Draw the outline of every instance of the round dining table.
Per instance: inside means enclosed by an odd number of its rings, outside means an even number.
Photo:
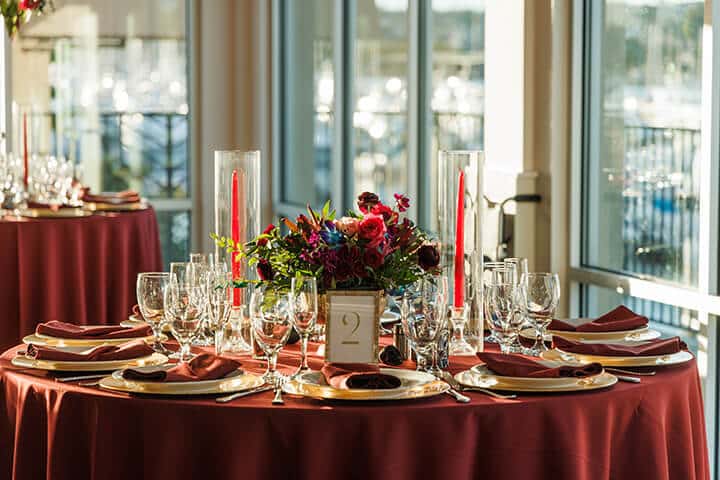
[[[17,369],[9,362],[23,346],[8,349],[0,359],[0,478],[12,479],[129,479],[134,478],[201,479],[491,479],[616,480],[709,479],[709,467],[700,383],[695,361],[672,367],[661,367],[655,376],[643,376],[640,384],[620,382],[604,390],[556,394],[520,394],[514,399],[499,399],[470,391],[471,403],[458,403],[448,396],[398,401],[331,401],[284,395],[285,405],[272,405],[273,392],[258,393],[220,405],[211,397],[166,397],[119,393],[57,380],[56,376],[42,371]],[[299,365],[298,346],[287,346],[280,355],[279,368],[289,374]],[[456,373],[479,363],[475,357],[450,357],[450,371]],[[238,357],[247,371],[262,372],[265,364],[246,355]],[[310,345],[310,367],[318,370],[323,365],[315,344]]]
[[[116,324],[125,319],[135,302],[135,283],[137,274],[144,271],[155,271],[163,269],[157,220],[154,209],[149,208],[141,211],[127,212],[100,212],[83,218],[41,218],[7,217],[0,219],[0,311],[4,313],[0,326],[0,349],[4,350],[18,343],[22,337],[33,332],[37,324],[51,320],[58,320],[76,324]]]

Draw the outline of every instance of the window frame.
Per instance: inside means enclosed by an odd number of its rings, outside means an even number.
[[[588,162],[597,161],[597,153],[591,149],[599,143],[590,136],[600,134],[591,128],[592,117],[601,111],[593,102],[591,84],[601,69],[591,67],[599,65],[600,29],[604,3],[590,0],[575,0],[573,4],[572,104],[571,109],[572,125],[583,126],[571,132],[570,251],[570,314],[576,318],[586,314],[587,286],[596,286],[614,290],[619,293],[697,312],[700,324],[706,326],[708,365],[705,396],[705,410],[712,477],[717,479],[718,465],[718,372],[720,361],[717,350],[720,339],[716,319],[720,314],[720,297],[718,290],[718,231],[720,227],[720,204],[718,196],[717,180],[720,176],[720,136],[711,134],[720,130],[720,2],[705,0],[707,22],[708,1],[711,5],[710,26],[705,22],[703,29],[700,179],[700,213],[698,286],[690,288],[666,281],[588,266],[583,263],[587,246],[588,192]]]

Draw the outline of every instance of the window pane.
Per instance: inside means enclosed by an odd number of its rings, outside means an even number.
[[[388,202],[394,192],[404,192],[408,190],[407,128],[408,124],[407,117],[408,26],[407,0],[357,0],[357,36],[355,56],[354,83],[355,108],[353,124],[355,154],[354,165],[354,196],[364,191],[375,191]]]
[[[590,107],[589,162],[586,166],[585,245],[584,260],[586,264],[612,270],[647,275],[693,286],[698,283],[698,177],[700,148],[701,42],[704,8],[703,1],[613,0],[595,4],[605,8],[593,12],[593,28],[599,29],[600,45],[591,45],[588,56],[591,90],[588,97]]]
[[[283,5],[283,26],[280,33],[283,37],[284,64],[281,84],[284,91],[282,104],[284,128],[284,141],[282,145],[284,164],[282,179],[282,198],[285,203],[303,206],[308,202],[312,205],[320,205],[330,198],[331,182],[331,160],[335,121],[334,112],[334,75],[332,34],[333,30],[333,0],[311,0],[302,2],[286,1]]]
[[[22,152],[21,125],[27,118],[29,154],[48,155],[63,155],[77,165],[76,172],[81,181],[96,191],[134,189],[150,199],[181,199],[186,206],[189,195],[187,51],[185,35],[185,0],[166,0],[159,2],[113,2],[109,0],[55,0],[55,10],[46,15],[33,17],[22,29],[11,45],[13,115],[11,149],[18,154]],[[184,213],[167,215],[184,217],[186,221],[172,225],[182,242],[163,243],[165,260],[186,256],[190,224],[186,209]],[[165,200],[162,207],[173,209],[173,202]],[[158,212],[159,221],[163,230],[163,214]]]

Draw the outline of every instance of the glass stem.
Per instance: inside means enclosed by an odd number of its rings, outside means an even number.
[[[438,348],[437,344],[433,344],[431,350],[431,371],[434,371],[433,372],[438,370]]]
[[[309,367],[307,361],[307,346],[309,337],[309,333],[303,333],[301,337],[301,360],[300,371],[309,370]]]
[[[269,374],[274,376],[274,375],[276,371],[278,353],[277,351],[273,351],[273,352],[267,355],[268,359],[268,372]]]

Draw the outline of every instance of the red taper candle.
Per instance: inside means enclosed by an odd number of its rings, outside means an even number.
[[[459,173],[456,227],[455,257],[454,268],[454,307],[459,308],[464,306],[464,292],[465,285],[464,276],[464,171],[461,169]]]
[[[237,170],[233,170],[232,174],[231,185],[231,238],[235,247],[237,247],[240,240],[240,229],[238,189],[238,174]],[[234,250],[231,256],[231,269],[233,280],[238,280],[241,276],[241,266],[237,258],[238,253]],[[233,288],[233,306],[241,306],[241,289]]]

